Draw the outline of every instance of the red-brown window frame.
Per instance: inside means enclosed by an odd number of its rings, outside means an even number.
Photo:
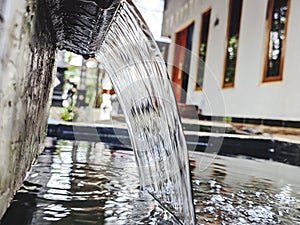
[[[223,88],[227,88],[234,87],[235,81],[235,75],[233,81],[229,83],[225,83],[226,73],[226,67],[228,51],[229,38],[230,32],[230,26],[232,11],[231,13],[232,9],[233,0],[230,0],[229,5],[229,9],[227,23],[226,40],[226,52],[224,60],[223,69],[223,73],[222,86]],[[242,5],[240,17],[239,32],[238,30],[239,35],[237,36],[240,36],[241,27],[241,23],[243,12],[243,2],[242,0]],[[238,51],[237,49],[236,58],[235,69],[235,73],[236,73],[237,62],[238,56]],[[239,40],[241,39],[238,39],[238,43],[239,45]]]
[[[202,82],[202,86],[198,86],[198,84],[199,72],[198,74],[200,63],[200,56],[199,56],[201,52],[199,51],[201,51],[200,47],[202,41],[203,25],[204,27],[203,21],[204,23],[204,17],[210,14],[210,18],[211,18],[211,13],[212,9],[210,7],[201,14],[201,23],[199,39],[199,49],[198,54],[199,58],[197,66],[197,72],[195,86],[195,91],[201,91],[203,88],[203,80]],[[207,43],[209,38],[210,20],[209,21],[208,28],[207,41]],[[203,78],[204,78],[205,70],[205,66],[204,64],[203,74]],[[206,55],[208,51],[207,44],[206,42],[206,44]],[[206,57],[205,60],[206,62]]]
[[[273,9],[275,0],[268,0],[267,13],[267,19],[266,17],[267,22],[266,31],[265,35],[266,35],[265,43],[266,49],[265,47],[264,64],[263,77],[262,82],[267,82],[280,81],[283,79],[283,75],[284,61],[286,49],[286,43],[288,27],[289,16],[290,6],[290,0],[287,0],[287,7],[286,22],[284,30],[285,30],[285,37],[283,42],[281,52],[282,50],[280,61],[280,67],[278,76],[275,76],[267,77],[268,65],[268,56],[270,37],[270,33],[273,20]]]

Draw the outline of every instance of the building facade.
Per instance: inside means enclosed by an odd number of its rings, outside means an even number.
[[[175,95],[178,102],[198,105],[204,115],[227,117],[267,119],[272,120],[300,121],[300,66],[298,54],[300,50],[300,32],[298,28],[300,19],[300,1],[295,0],[187,0],[166,0],[165,5],[162,34],[171,38],[173,44],[169,47],[168,69],[173,82]]]

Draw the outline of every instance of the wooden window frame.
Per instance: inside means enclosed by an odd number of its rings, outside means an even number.
[[[229,9],[227,22],[226,41],[226,50],[223,67],[223,72],[222,87],[225,88],[233,88],[235,84],[235,76],[237,64],[238,58],[238,51],[237,49],[236,57],[236,61],[234,70],[235,70],[234,74],[234,78],[232,82],[228,83],[225,83],[226,73],[226,66],[228,53],[228,49],[230,30],[230,25],[232,13],[232,8],[233,0],[230,0],[229,3]],[[242,4],[241,8],[240,19],[238,35],[238,37],[240,37],[241,27],[241,23],[243,14],[243,0],[242,0]],[[240,38],[239,38],[237,44],[239,45]],[[238,48],[239,50],[239,46]]]
[[[210,14],[210,20],[211,18],[211,13],[212,9],[210,8],[208,8],[208,9],[202,12],[201,17],[201,23],[199,39],[199,47],[198,56],[200,61],[200,46],[202,41],[202,37],[204,17]],[[200,63],[198,60],[197,67],[197,72],[195,86],[195,91],[202,91],[203,89],[203,83],[201,87],[199,86],[197,86],[199,73],[198,74]],[[207,38],[207,42],[208,44],[210,29],[210,21],[209,19],[208,30]],[[205,71],[205,65],[204,67],[203,73],[203,77],[204,79]],[[207,46],[206,49],[206,55],[208,51],[208,50]],[[206,62],[206,57],[205,60]]]
[[[286,22],[284,30],[285,32],[285,37],[283,42],[281,52],[279,74],[276,76],[267,77],[268,65],[268,56],[270,37],[270,33],[272,25],[273,19],[273,12],[274,4],[275,0],[268,0],[267,11],[267,16],[266,18],[267,22],[265,34],[266,38],[265,39],[265,48],[264,61],[264,65],[262,81],[264,83],[278,81],[282,81],[283,77],[283,73],[284,63],[286,48],[286,42],[288,29],[288,25],[290,8],[290,0],[287,0],[287,5]]]

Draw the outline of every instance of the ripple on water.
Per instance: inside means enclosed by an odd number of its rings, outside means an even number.
[[[251,224],[255,225],[268,224],[300,224],[299,215],[299,201],[295,197],[287,196],[280,194],[272,194],[272,190],[265,190],[264,192],[252,190],[253,188],[249,190],[241,189],[233,189],[229,194],[228,189],[223,188],[222,184],[217,182],[216,180],[210,180],[207,182],[194,182],[194,192],[196,200],[196,211],[199,224],[214,224],[219,222],[222,224]],[[215,188],[218,184],[222,188]]]
[[[172,222],[171,215],[161,209],[147,194],[140,191],[138,177],[133,156],[128,154],[114,154],[102,144],[89,143],[83,142],[78,143],[58,141],[55,148],[45,150],[34,165],[23,186],[13,200],[12,205],[1,222],[1,225],[55,225],[84,225],[93,224],[114,225],[118,224],[157,225],[162,224],[166,225],[177,224]],[[249,160],[241,161],[226,157],[221,157],[214,160],[219,170],[216,174],[214,164],[208,169],[199,173],[199,165],[195,164],[192,172],[193,180],[194,198],[198,223],[206,225],[214,224],[231,225],[246,225],[300,224],[299,182],[296,178],[294,183],[288,182],[283,182],[285,178],[281,177],[283,185],[278,185],[276,179],[271,179],[269,174],[254,162]],[[287,172],[297,174],[299,167],[282,168],[282,164],[280,164],[281,169],[287,169]],[[265,172],[251,176],[250,172],[256,168]],[[239,173],[235,170],[237,166],[242,166]],[[278,164],[268,164],[268,167],[273,166]],[[245,166],[247,173],[242,170]],[[246,166],[250,164],[251,170]],[[232,167],[235,171],[231,172]]]

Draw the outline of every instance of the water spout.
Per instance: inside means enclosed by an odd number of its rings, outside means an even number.
[[[119,5],[120,0],[44,0],[47,5],[48,13],[53,25],[54,32],[56,35],[56,41],[58,49],[63,49],[82,55],[85,59],[95,56],[96,49],[103,37],[108,28]]]

